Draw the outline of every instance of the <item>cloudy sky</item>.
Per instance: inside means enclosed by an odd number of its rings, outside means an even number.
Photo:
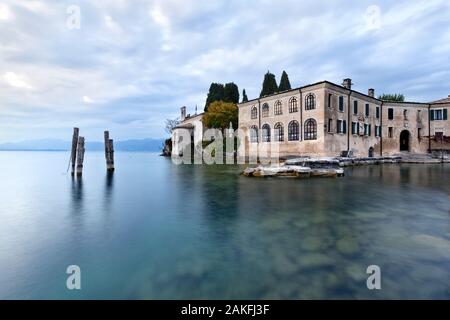
[[[240,89],[246,88],[249,98],[258,97],[263,75],[268,69],[279,77],[284,68],[288,73],[294,87],[326,79],[339,83],[346,77],[352,77],[356,89],[364,92],[372,86],[377,92],[404,93],[409,100],[430,101],[450,95],[450,2],[446,0],[378,1],[210,0],[92,0],[86,1],[0,0],[0,143],[36,138],[70,139],[72,127],[78,125],[88,140],[101,140],[103,129],[109,129],[114,139],[164,137],[164,119],[178,116],[180,106],[186,105],[191,113],[197,104],[202,110],[210,82],[236,82]]]

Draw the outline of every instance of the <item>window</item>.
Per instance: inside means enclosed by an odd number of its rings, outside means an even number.
[[[345,97],[341,96],[339,98],[339,111],[343,112],[344,110],[344,98]]]
[[[421,128],[418,128],[417,137],[418,135],[418,139],[420,142],[421,138]]]
[[[388,111],[388,118],[389,120],[393,120],[394,118],[394,112],[393,108],[389,108]]]
[[[393,127],[389,127],[388,130],[388,138],[393,138]]]
[[[314,94],[311,93],[307,95],[305,101],[305,110],[310,110],[315,109],[315,98]]]
[[[292,97],[289,101],[289,112],[291,113],[298,112],[297,99],[294,97]]]
[[[375,135],[376,137],[380,137],[381,135],[381,126],[375,126]]]
[[[337,120],[337,133],[340,133],[345,134],[346,132],[346,120]]]
[[[352,127],[351,131],[352,135],[357,135],[358,132],[357,131],[358,126],[357,122],[352,122]]]
[[[370,113],[370,108],[369,104],[366,104],[365,107],[365,117],[369,117]]]
[[[304,138],[306,140],[316,140],[317,138],[317,125],[316,120],[312,119],[309,119],[305,121]]]
[[[332,98],[332,94],[328,94],[328,108],[329,108],[333,107],[331,105]]]
[[[376,118],[379,119],[380,117],[380,108],[378,105],[376,108]]]
[[[252,126],[250,129],[250,141],[253,143],[257,143],[258,141],[258,128],[256,126]]]
[[[404,108],[403,113],[404,120],[408,120],[408,112],[406,108],[405,110]]]
[[[276,123],[274,127],[274,134],[275,140],[280,142],[283,141],[284,141],[284,131],[282,123]]]
[[[438,120],[447,120],[448,118],[447,109],[438,109],[434,110],[430,110],[430,119],[431,121]]]
[[[358,113],[358,101],[355,100],[354,103],[353,112],[356,116]]]
[[[253,106],[251,110],[251,119],[256,119],[257,117],[258,112],[256,106]]]
[[[328,133],[332,133],[332,119],[328,119],[327,131]]]
[[[270,136],[270,126],[268,124],[264,124],[262,127],[262,141],[265,142],[269,142],[271,141]]]
[[[269,105],[266,103],[264,103],[262,107],[262,117],[268,117],[269,115]]]
[[[274,109],[274,114],[277,115],[281,115],[282,113],[282,104],[280,100],[279,100],[275,102]]]
[[[371,125],[369,124],[364,124],[364,135],[366,136],[370,136],[371,134]]]
[[[294,120],[290,122],[288,126],[288,140],[291,141],[298,141],[299,139],[299,125],[297,121]]]

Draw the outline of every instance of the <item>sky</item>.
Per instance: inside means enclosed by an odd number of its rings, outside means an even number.
[[[241,90],[245,88],[250,99],[258,97],[264,74],[269,70],[276,75],[278,81],[283,70],[287,70],[293,87],[326,80],[340,84],[347,76],[353,80],[355,90],[366,92],[369,87],[374,87],[377,93],[403,93],[409,101],[430,102],[450,95],[450,4],[448,0],[374,1],[214,0],[92,0],[86,1],[0,0],[0,143],[49,138],[70,140],[73,126],[78,126],[87,140],[102,140],[104,130],[109,129],[112,137],[117,140],[167,137],[164,127],[165,119],[178,117],[180,106],[186,105],[189,113],[194,113],[195,105],[201,112],[211,82],[235,82]]]

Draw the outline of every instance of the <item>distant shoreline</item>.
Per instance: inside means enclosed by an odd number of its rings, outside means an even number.
[[[69,152],[69,150],[59,149],[0,149],[0,152]],[[154,150],[155,151],[147,150],[117,150],[114,152],[119,153],[131,153],[129,152],[138,153],[160,153],[160,151]],[[105,151],[101,150],[86,150],[86,152],[92,152],[101,153]]]

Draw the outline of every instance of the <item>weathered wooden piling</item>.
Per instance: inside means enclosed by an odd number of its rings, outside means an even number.
[[[114,171],[114,153],[113,140],[109,138],[109,131],[105,131],[104,134],[105,153],[105,157],[106,161],[107,171],[110,172]]]
[[[76,170],[77,176],[82,176],[83,166],[84,157],[85,149],[85,141],[84,137],[79,137],[78,142],[77,162]]]
[[[75,174],[76,158],[77,152],[77,148],[79,136],[79,128],[77,128],[75,127],[73,131],[72,147],[71,152],[71,168],[72,166],[71,174],[73,175]]]

